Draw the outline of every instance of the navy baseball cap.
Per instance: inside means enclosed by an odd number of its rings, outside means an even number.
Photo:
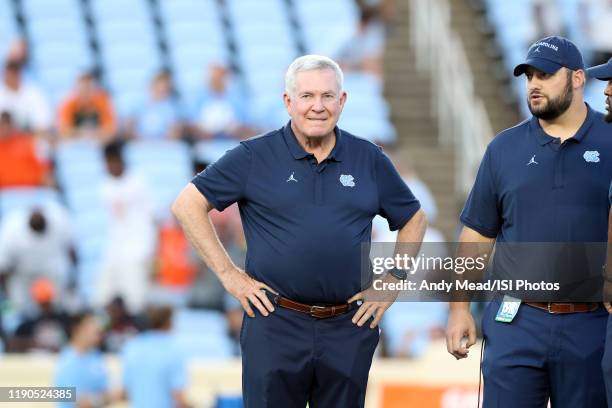
[[[530,47],[525,61],[514,68],[514,76],[519,76],[525,73],[527,68],[530,66],[548,74],[553,74],[562,67],[565,67],[572,70],[584,69],[584,65],[582,56],[576,45],[564,37],[556,36],[550,36],[537,41]]]
[[[607,63],[588,68],[587,71],[588,76],[591,77],[596,78],[600,80],[612,80],[612,58],[610,58]]]

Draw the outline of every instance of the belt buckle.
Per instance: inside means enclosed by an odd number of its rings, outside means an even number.
[[[325,310],[325,307],[321,306],[316,306],[316,305],[314,306],[310,306],[310,316],[317,318],[323,318],[326,316],[317,316],[315,313],[316,310]]]
[[[547,306],[548,313],[553,314],[553,311],[551,309],[551,304],[553,303],[549,302],[548,301]]]

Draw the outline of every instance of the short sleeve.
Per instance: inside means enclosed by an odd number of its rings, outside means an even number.
[[[250,170],[251,158],[251,152],[243,142],[240,145],[228,151],[219,159],[193,178],[192,182],[197,188],[215,208],[220,211],[245,197],[245,190],[247,183]]]
[[[609,201],[609,205],[612,206],[612,182],[611,182],[609,190],[609,194],[608,197]]]
[[[379,203],[379,214],[388,220],[390,230],[394,231],[403,227],[420,208],[420,204],[399,174],[388,157],[380,150],[378,154],[376,168],[376,179],[378,191]]]
[[[493,176],[493,171],[490,145],[486,151],[478,171],[475,182],[466,202],[460,217],[461,222],[466,226],[476,231],[482,235],[491,238],[497,237],[499,231],[502,223],[498,203],[498,197]]]

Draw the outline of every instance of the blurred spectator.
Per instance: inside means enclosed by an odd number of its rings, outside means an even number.
[[[533,31],[530,35],[529,43],[532,43],[538,39],[550,36],[557,35],[566,36],[566,30],[561,12],[562,6],[558,0],[533,0],[532,5],[532,10],[533,22],[532,27]]]
[[[140,325],[135,318],[129,314],[121,297],[115,297],[106,307],[106,311],[108,319],[104,329],[103,340],[103,349],[108,352],[116,353],[120,351],[127,341],[138,333]]]
[[[108,175],[102,185],[102,195],[110,215],[108,242],[101,262],[95,302],[99,308],[106,306],[115,296],[122,296],[130,313],[137,314],[143,310],[147,300],[152,272],[152,265],[156,242],[156,229],[148,186],[140,176],[126,170],[122,154],[122,143],[114,142],[105,147],[104,153]]]
[[[58,129],[61,138],[66,139],[81,137],[91,138],[106,142],[114,137],[116,129],[115,117],[110,98],[107,94],[99,85],[94,72],[85,72],[77,79],[74,90],[61,104],[59,108]]]
[[[84,312],[76,315],[71,319],[70,328],[70,343],[63,350],[58,359],[55,375],[54,385],[60,387],[76,387],[76,403],[61,403],[56,406],[60,408],[77,407],[100,407],[109,401],[110,397],[107,371],[102,354],[98,350],[101,338],[101,328],[95,315],[89,312]]]
[[[360,9],[363,10],[367,9],[372,10],[378,13],[384,21],[387,26],[398,22],[398,11],[397,7],[396,0],[355,0]]]
[[[52,117],[51,108],[42,90],[34,84],[23,79],[22,66],[19,62],[9,61],[5,65],[2,80],[0,83],[0,111],[5,111],[9,112],[14,120],[15,124],[19,129],[31,132],[37,136],[47,136],[52,124]]]
[[[32,282],[30,293],[31,298],[37,303],[39,310],[30,317],[26,318],[17,328],[13,336],[8,339],[7,352],[31,352],[35,351],[40,352],[58,352],[66,342],[68,336],[69,324],[69,316],[56,305],[56,290],[53,284],[49,279],[44,278],[40,278]]]
[[[150,97],[136,112],[128,127],[128,133],[130,137],[148,140],[173,139],[181,137],[180,117],[176,99],[174,98],[170,74],[166,71],[162,71],[153,78],[150,89]]]
[[[586,37],[586,44],[593,53],[592,60],[590,65],[596,65],[605,63],[612,55],[612,0],[582,0],[579,5],[578,12],[581,17],[582,29]]]
[[[70,273],[76,261],[76,257],[73,248],[72,232],[67,211],[57,206],[27,210],[17,210],[6,215],[0,225],[0,274],[7,275],[7,286],[8,298],[12,308],[23,315],[35,310],[29,295],[32,283],[42,277],[50,280],[63,297],[72,280]]]
[[[371,8],[363,8],[360,12],[360,17],[358,25],[355,32],[338,53],[337,58],[342,69],[348,72],[355,71],[368,73],[382,79],[383,71],[383,54],[385,46],[385,26],[378,11]]]
[[[219,238],[231,259],[237,266],[244,267],[246,252],[246,247],[239,214],[238,206],[234,204],[223,211],[212,210],[209,215]],[[224,304],[225,290],[217,276],[194,254],[197,259],[199,267],[199,272],[196,281],[193,286],[191,296],[190,306],[194,307],[220,310],[224,310]]]
[[[30,50],[27,41],[23,38],[15,38],[10,44],[6,56],[6,62],[14,62],[20,65],[22,70],[25,80],[32,80],[36,77],[33,72],[30,55]]]
[[[192,248],[188,242],[183,232],[175,218],[172,216],[160,226],[159,237],[157,249],[155,302],[160,302],[177,306],[185,306],[188,299],[188,293],[195,279],[197,258]]]
[[[255,132],[247,127],[248,117],[247,107],[244,101],[244,95],[238,92],[231,80],[230,74],[227,68],[222,65],[213,64],[210,68],[207,86],[196,100],[192,110],[191,120],[193,125],[192,131],[197,139],[203,140],[212,139],[241,139],[248,136],[252,136]]]
[[[14,127],[12,118],[10,113],[3,111],[0,114],[0,189],[4,188],[48,185],[52,183],[47,156],[47,147],[46,142],[35,138],[31,135],[18,130]]]
[[[122,352],[121,359],[123,370],[123,380],[124,392],[131,407],[137,408],[172,407],[188,407],[185,394],[188,378],[186,362],[180,350],[175,343],[171,335],[173,311],[169,306],[152,306],[146,311],[148,330],[129,341]]]

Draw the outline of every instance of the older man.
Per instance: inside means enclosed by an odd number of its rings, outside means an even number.
[[[393,230],[399,230],[398,242],[421,242],[426,222],[420,206],[387,157],[377,146],[341,130],[336,125],[348,96],[342,89],[343,74],[337,64],[326,57],[310,55],[298,58],[290,65],[285,78],[284,103],[292,120],[283,128],[243,142],[197,176],[182,192],[173,206],[174,212],[203,258],[220,279],[227,291],[239,300],[248,316],[244,319],[240,339],[243,355],[243,393],[246,407],[303,407],[308,403],[313,407],[363,407],[370,364],[380,336],[377,326],[384,312],[394,302],[394,296],[374,301],[374,290],[361,283],[361,244],[370,242],[372,218],[378,214],[384,215]],[[221,210],[238,201],[248,247],[246,273],[233,264],[218,241],[207,214],[213,208]],[[390,282],[406,276],[395,270],[385,278]]]
[[[602,361],[602,367],[604,371],[604,377],[606,384],[608,406],[612,407],[612,301],[612,211],[610,211],[608,225],[608,255],[606,280],[604,296],[605,296],[605,305],[608,311],[611,315],[608,319],[606,343],[604,357]],[[604,92],[606,99],[607,114],[605,117],[605,122],[612,123],[612,58],[610,58],[607,63],[592,67],[587,70],[587,74],[592,77],[604,81],[609,82]],[[612,183],[611,181],[609,193],[609,204],[612,205]]]

